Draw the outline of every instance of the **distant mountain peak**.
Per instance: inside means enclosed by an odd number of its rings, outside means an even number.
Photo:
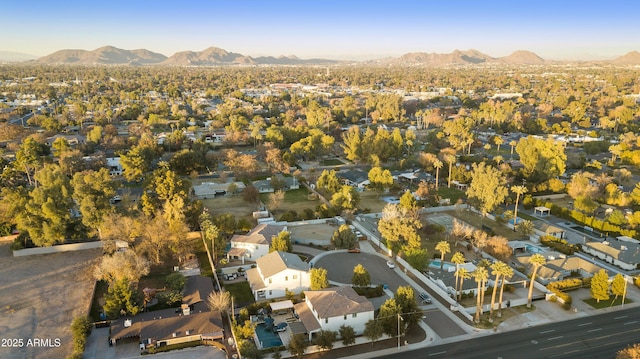
[[[632,51],[622,56],[610,61],[612,63],[620,65],[640,65],[640,52],[636,51]]]

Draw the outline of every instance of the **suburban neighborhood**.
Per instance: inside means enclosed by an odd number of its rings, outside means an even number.
[[[640,292],[640,57],[637,52],[609,61],[547,61],[525,50],[498,59],[473,50],[439,54],[411,54],[363,62],[244,56],[216,48],[165,55],[108,46],[91,51],[63,50],[31,61],[0,63],[0,358],[263,358],[508,358],[634,358],[640,350],[637,329]]]

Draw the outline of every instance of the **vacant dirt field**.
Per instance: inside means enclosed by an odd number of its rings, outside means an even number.
[[[80,315],[88,315],[95,282],[92,276],[94,266],[101,254],[101,249],[13,258],[9,242],[0,242],[0,340],[14,339],[23,341],[21,347],[18,341],[12,341],[19,347],[0,347],[0,358],[64,358],[73,351],[73,344],[70,325],[73,318]],[[46,340],[38,345],[32,345],[35,338]]]
[[[237,217],[236,219],[241,217],[252,218],[252,212],[257,211],[257,206],[245,202],[239,194],[235,196],[227,196],[211,199],[202,200],[204,206],[208,208],[210,213],[216,215],[229,213]]]

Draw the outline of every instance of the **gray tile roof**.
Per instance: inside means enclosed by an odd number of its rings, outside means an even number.
[[[263,278],[268,278],[286,269],[292,269],[302,271],[309,271],[309,264],[302,261],[298,255],[290,253],[275,251],[277,252],[272,252],[265,256],[259,258],[255,261]]]

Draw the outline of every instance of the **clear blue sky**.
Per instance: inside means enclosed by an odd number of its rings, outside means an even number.
[[[0,50],[20,52],[40,56],[62,49],[81,49],[90,50],[107,45],[128,49],[143,48],[169,56],[178,51],[199,51],[211,46],[251,56],[294,54],[302,58],[367,59],[401,55],[408,52],[431,52],[446,53],[455,50],[476,49],[494,57],[505,56],[516,50],[531,50],[546,59],[609,59],[640,49],[640,0],[583,1],[578,0],[492,1],[407,1],[403,0],[343,1],[214,0],[206,1],[121,1],[53,1],[35,0],[31,1],[4,1],[0,7]]]

